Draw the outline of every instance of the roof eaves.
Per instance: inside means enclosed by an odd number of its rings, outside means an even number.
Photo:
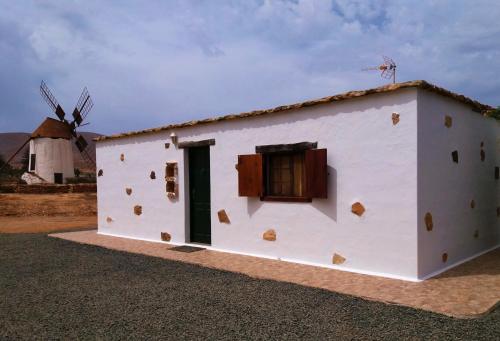
[[[138,135],[155,133],[167,130],[194,126],[249,117],[256,117],[268,114],[287,111],[295,109],[313,106],[366,96],[372,94],[385,93],[407,88],[418,88],[434,92],[454,99],[464,103],[470,106],[476,111],[482,114],[493,108],[467,97],[436,86],[423,80],[418,80],[401,83],[391,84],[371,89],[352,91],[340,94],[293,104],[280,106],[274,108],[227,115],[175,124],[141,130],[122,133],[94,138],[97,142],[106,140],[122,138]]]

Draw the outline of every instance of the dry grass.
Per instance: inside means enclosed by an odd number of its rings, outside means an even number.
[[[96,193],[70,193],[68,194],[0,194],[0,233],[30,233],[56,231],[72,229],[77,229],[97,226],[97,220]]]

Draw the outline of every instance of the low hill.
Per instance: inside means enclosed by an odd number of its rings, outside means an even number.
[[[12,132],[7,133],[0,133],[0,153],[6,161],[12,154],[29,138],[30,134],[22,132]],[[89,165],[84,160],[73,142],[73,149],[75,168],[85,171],[95,171],[95,169],[91,169]],[[87,150],[93,159],[95,161],[95,143],[92,139],[102,135],[91,132],[79,132],[86,139],[89,144]],[[20,153],[19,152],[10,164],[14,167],[21,168],[22,165],[21,160],[29,145],[27,144]]]

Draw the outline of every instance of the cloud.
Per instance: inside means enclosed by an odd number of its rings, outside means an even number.
[[[17,2],[0,0],[0,92],[2,96],[0,131],[31,131],[50,113],[38,92],[39,83],[43,78],[69,113],[72,109],[83,87],[87,86],[96,104],[89,117],[91,130],[106,133],[139,129],[181,121],[284,104],[384,84],[385,80],[370,72],[360,72],[362,68],[380,63],[382,55],[388,55],[398,62],[398,80],[424,79],[490,104],[500,105],[500,37],[500,27],[496,24],[500,14],[500,5],[495,1],[422,1],[418,3],[392,0],[376,1],[319,0],[214,2],[210,1],[151,1],[146,3],[133,1],[102,2],[94,0],[63,2],[55,1]]]

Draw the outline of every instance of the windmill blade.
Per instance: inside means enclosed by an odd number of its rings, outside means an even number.
[[[0,168],[0,170],[1,170],[9,164],[14,158],[24,147],[31,139],[31,135],[20,147]]]
[[[57,101],[55,97],[51,92],[46,83],[42,80],[40,87],[40,91],[42,96],[44,99],[61,121],[64,121],[65,113],[64,111]]]
[[[72,122],[76,122],[76,125],[79,126],[88,114],[90,110],[91,110],[93,106],[93,102],[90,96],[86,87],[85,87],[82,92],[75,108],[72,115],[73,115],[74,121]]]
[[[75,143],[79,151],[82,152],[87,148],[88,144],[88,143],[82,135],[78,135],[78,136],[76,139]]]

